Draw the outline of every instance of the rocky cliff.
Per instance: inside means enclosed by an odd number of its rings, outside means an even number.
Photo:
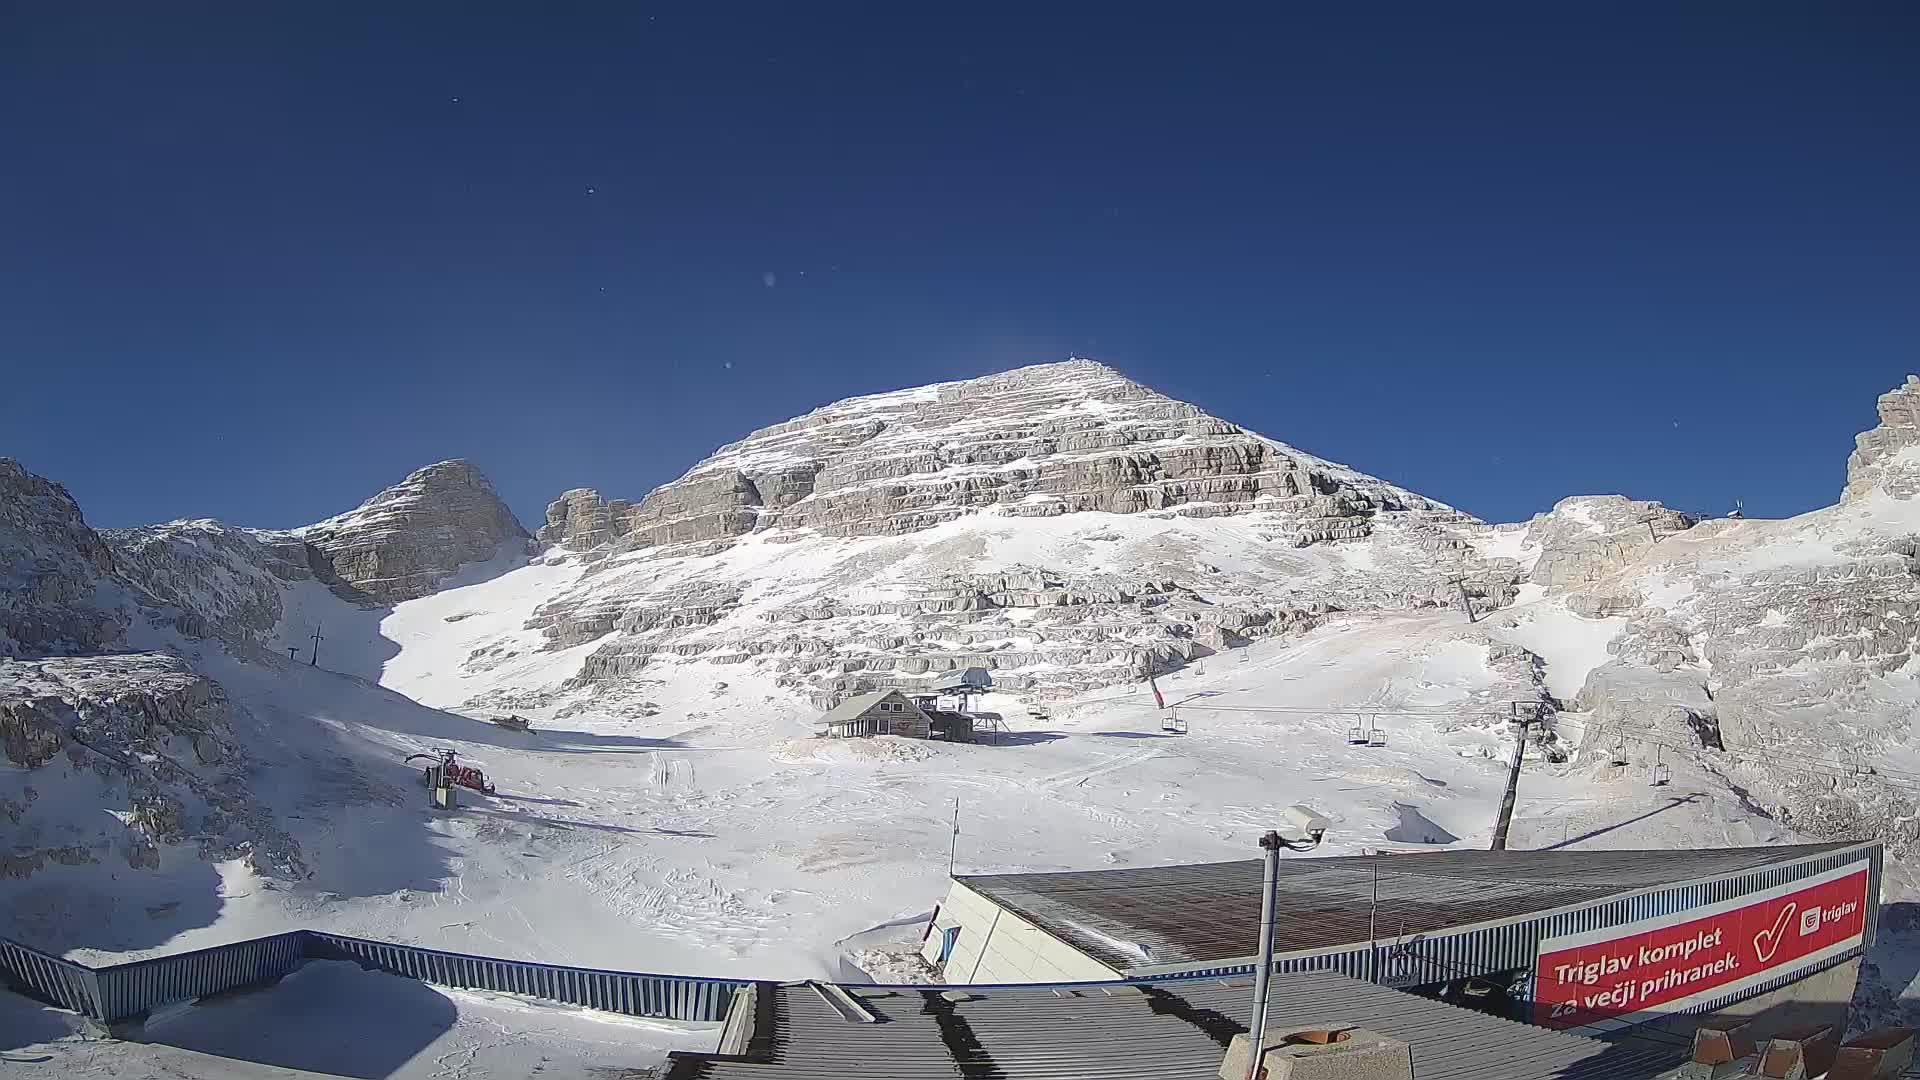
[[[1654,505],[1602,500],[1566,500],[1530,530],[1546,547],[1533,574],[1579,614],[1623,619],[1622,631],[1608,646],[1612,659],[1592,672],[1574,705],[1591,715],[1586,737],[1593,762],[1627,761],[1633,769],[1675,754],[1700,755],[1744,787],[1769,813],[1809,836],[1881,835],[1903,848],[1920,839],[1920,772],[1905,780],[1916,749],[1911,721],[1920,653],[1920,474],[1909,448],[1919,443],[1920,380],[1911,379],[1879,400],[1880,425],[1860,435],[1847,467],[1847,488],[1840,504],[1783,521],[1723,519],[1692,525]]]
[[[926,688],[967,667],[987,667],[1001,688],[1050,698],[1137,679],[1269,636],[1308,630],[1332,611],[1459,604],[1462,591],[1483,608],[1511,600],[1522,574],[1515,561],[1483,558],[1472,537],[1478,522],[1419,495],[1256,434],[1150,390],[1093,361],[1071,360],[955,382],[845,400],[747,435],[635,503],[576,488],[552,503],[541,531],[549,563],[582,565],[581,575],[541,603],[527,623],[552,651],[593,646],[563,689],[605,703],[689,664],[750,666],[821,705],[872,687]],[[527,646],[518,640],[476,649],[467,666],[477,672],[513,664]],[[548,701],[541,693],[497,703]]]
[[[352,510],[291,533],[322,553],[333,575],[374,602],[384,604],[425,596],[460,565],[494,558],[503,543],[529,540],[527,533],[478,469],[466,461],[450,460],[420,468]]]
[[[0,877],[27,877],[51,864],[120,863],[139,870],[158,867],[163,846],[191,844],[208,860],[247,855],[261,869],[296,877],[301,871],[299,850],[261,806],[247,779],[255,766],[231,731],[232,708],[220,686],[194,673],[182,659],[164,654],[0,659],[0,738],[11,776],[0,780],[0,816],[6,823],[0,855]]]
[[[1879,489],[1904,500],[1920,491],[1920,460],[1911,449],[1920,444],[1920,376],[1909,375],[1902,385],[1880,396],[1877,401],[1878,425],[1856,436],[1856,449],[1849,455],[1843,499],[1858,499]]]
[[[118,640],[129,617],[113,586],[114,561],[106,544],[87,526],[76,502],[63,487],[29,472],[11,458],[0,458],[0,656],[95,652]]]
[[[331,585],[346,598],[364,602],[366,595],[333,577],[325,555],[292,534],[242,529],[211,520],[192,520],[125,530],[105,530],[101,535],[112,551],[123,576],[136,584],[155,605],[149,614],[191,638],[216,638],[249,656],[275,636],[285,615],[285,587],[292,582],[317,580]]]
[[[1296,543],[1365,536],[1370,515],[1380,510],[1447,509],[1405,490],[1254,434],[1148,389],[1091,360],[1069,360],[974,379],[840,401],[731,443],[637,503],[604,500],[588,488],[569,491],[549,507],[540,539],[581,551],[610,553],[704,541],[723,541],[760,530],[807,530],[835,536],[902,535],[985,510],[1016,517],[1046,517],[1090,511],[1124,514],[1158,510],[1197,517],[1265,509],[1287,515]]]
[[[299,852],[262,810],[249,784],[253,763],[231,734],[232,708],[220,686],[198,675],[177,655],[129,650],[126,636],[138,617],[163,624],[207,619],[191,609],[173,607],[122,567],[64,489],[0,458],[0,749],[9,768],[0,770],[0,877],[26,877],[50,866],[116,861],[140,870],[156,867],[164,846],[193,843],[206,858],[248,854],[264,868],[297,873]]]

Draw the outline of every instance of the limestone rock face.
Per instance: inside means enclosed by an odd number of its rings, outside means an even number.
[[[0,817],[7,818],[7,843],[0,847],[0,877],[26,877],[52,863],[123,861],[134,869],[157,866],[160,846],[192,842],[208,860],[247,855],[262,868],[283,874],[301,874],[299,850],[263,809],[247,778],[257,767],[232,735],[232,707],[218,685],[194,673],[182,659],[164,654],[136,653],[99,656],[0,660],[0,746],[11,769],[0,771]],[[97,810],[81,817],[71,813],[76,797]]]
[[[232,708],[222,689],[172,654],[120,652],[137,613],[156,619],[202,619],[126,576],[107,541],[87,526],[79,508],[62,488],[0,459],[0,756],[0,878],[25,878],[50,865],[117,861],[140,870],[158,866],[162,846],[192,843],[209,859],[248,854],[280,873],[297,871],[300,855],[250,790],[255,766],[231,733]],[[227,607],[210,609],[214,619],[253,617],[260,598],[239,587],[222,596]],[[179,583],[177,598],[197,602],[204,594]]]
[[[980,511],[1019,517],[1047,517],[1089,511],[1120,513],[1167,511],[1195,517],[1267,509],[1289,516],[1297,544],[1365,536],[1370,515],[1381,510],[1445,510],[1442,506],[1392,485],[1254,434],[1148,389],[1093,361],[1073,360],[1024,368],[987,377],[845,400],[759,431],[723,448],[636,504],[604,500],[588,489],[571,490],[550,506],[540,539],[586,552],[605,546],[610,553],[693,542],[726,541],[755,531],[804,529],[835,536],[903,535]]]
[[[528,535],[477,468],[464,461],[450,459],[417,470],[353,510],[290,533],[323,553],[333,573],[377,603],[390,603],[425,596],[461,564],[494,558],[503,542],[528,539]]]
[[[1663,507],[1658,502],[1630,500],[1620,495],[1575,496],[1560,500],[1549,514],[1537,515],[1527,528],[1526,543],[1542,551],[1529,576],[1533,583],[1553,587],[1580,588],[1629,563],[1652,548],[1662,538],[1694,527],[1699,518]]]
[[[604,501],[592,489],[580,488],[566,491],[546,509],[546,523],[538,532],[539,541],[584,550],[590,550],[607,544],[629,531],[625,516],[631,504],[626,500]]]
[[[1920,381],[1910,379],[1879,399],[1880,426],[1862,435],[1848,463],[1846,492],[1839,504],[1786,520],[1719,519],[1652,539],[1633,519],[1654,514],[1653,504],[1569,499],[1545,517],[1590,521],[1587,537],[1564,521],[1532,526],[1544,548],[1533,579],[1564,591],[1568,607],[1589,618],[1624,617],[1624,626],[1607,648],[1613,658],[1590,673],[1575,705],[1587,714],[1586,745],[1639,766],[1678,752],[1703,756],[1784,824],[1814,837],[1880,836],[1903,852],[1920,843],[1920,805],[1909,784],[1879,782],[1870,764],[1913,753],[1911,678],[1920,668],[1920,505],[1908,501],[1920,487],[1920,463],[1907,462],[1920,438],[1913,411],[1920,402]]]
[[[1849,455],[1843,500],[1856,499],[1878,488],[1904,500],[1920,491],[1920,455],[1911,449],[1920,443],[1920,376],[1908,375],[1902,385],[1880,396],[1877,402],[1879,422],[1874,428],[1856,436],[1856,449]]]
[[[285,615],[284,588],[288,583],[326,577],[325,556],[290,534],[240,529],[209,519],[102,532],[123,575],[138,586],[147,598],[165,606],[154,614],[189,638],[217,638],[246,654],[271,639]]]
[[[0,458],[0,656],[99,651],[118,640],[129,619],[112,590],[113,558],[108,546],[88,527],[77,504],[63,487],[29,472],[11,458]]]
[[[746,665],[818,705],[879,687],[926,691],[969,667],[989,670],[999,688],[1035,698],[1059,698],[1227,653],[1261,637],[1307,632],[1338,611],[1458,606],[1462,589],[1480,612],[1510,601],[1526,571],[1512,559],[1482,557],[1477,520],[1383,481],[1270,440],[1159,394],[1091,361],[1071,360],[957,382],[848,399],[747,435],[634,504],[575,488],[550,504],[541,533],[545,562],[583,570],[537,607],[528,623],[549,650],[588,647],[578,672],[549,694],[471,703],[532,706],[571,696],[583,708],[602,708],[691,666]],[[520,642],[504,642],[468,657],[469,672],[515,664]]]

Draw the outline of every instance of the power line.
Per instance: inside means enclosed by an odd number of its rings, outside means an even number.
[[[1632,733],[1635,742],[1691,755],[1710,750],[1732,758],[1786,764],[1803,771],[1853,780],[1878,780],[1920,787],[1920,772],[1909,772],[1876,766],[1854,765],[1792,752],[1724,746],[1719,748],[1664,740],[1653,736],[1651,727],[1629,726],[1616,720],[1595,725],[1602,737],[1608,732]],[[1298,706],[1213,705],[1188,702],[1174,703],[1179,709],[1211,712],[1314,716],[1335,719],[1358,717],[1425,719],[1446,718],[1510,720],[1513,705],[1536,707],[1536,701],[1517,701],[1507,703],[1507,711],[1489,705],[1463,708],[1458,706],[1390,706],[1342,705],[1314,707]],[[1145,702],[1110,701],[1120,707],[1154,708]]]
[[[1502,702],[1467,708],[1455,706],[1394,706],[1344,705],[1317,707],[1217,705],[1194,704],[1191,700],[1172,703],[1179,708],[1200,711],[1329,716],[1356,715],[1422,717],[1490,717],[1505,719],[1511,715],[1512,702]],[[1122,707],[1157,708],[1147,702],[1109,701],[1105,703]],[[1538,701],[1522,701],[1528,708],[1537,705]]]
[[[1713,751],[1734,759],[1760,763],[1775,763],[1794,770],[1833,778],[1860,781],[1877,781],[1891,786],[1908,785],[1920,788],[1920,773],[1866,765],[1852,764],[1785,751],[1723,746],[1716,751],[1711,747],[1674,742],[1653,736],[1651,727],[1630,727],[1619,721],[1598,726],[1602,737],[1609,731],[1614,731],[1623,742],[1631,732],[1634,742],[1690,754]]]

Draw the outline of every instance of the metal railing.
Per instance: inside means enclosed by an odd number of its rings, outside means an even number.
[[[594,969],[479,956],[362,939],[321,932],[300,930],[183,953],[93,968],[0,937],[0,981],[29,996],[107,1024],[136,1018],[168,1004],[275,981],[310,959],[353,961],[363,967],[450,988],[489,990],[642,1017],[711,1022],[724,1021],[735,993],[749,981]]]
[[[463,989],[483,989],[549,1000],[627,1015],[695,1021],[724,1021],[734,992],[748,981],[583,968],[485,957],[359,939],[308,930],[306,955],[313,958],[351,960],[367,967],[437,985]]]
[[[139,1015],[162,1005],[273,981],[293,972],[305,960],[305,931],[294,931],[267,937],[108,966],[94,971],[99,985],[101,1013],[93,1018],[109,1022]]]
[[[0,981],[26,995],[91,1017],[102,1018],[102,998],[96,972],[85,966],[0,937]]]

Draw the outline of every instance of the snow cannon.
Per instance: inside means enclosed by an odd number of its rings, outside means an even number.
[[[449,748],[436,748],[433,754],[411,754],[404,760],[409,763],[417,759],[429,762],[423,771],[423,782],[432,793],[440,785],[435,780],[440,780],[449,788],[446,808],[451,808],[451,787],[462,787],[487,795],[494,795],[497,791],[479,768],[458,765],[455,751]],[[436,792],[434,802],[439,808],[441,800]]]

